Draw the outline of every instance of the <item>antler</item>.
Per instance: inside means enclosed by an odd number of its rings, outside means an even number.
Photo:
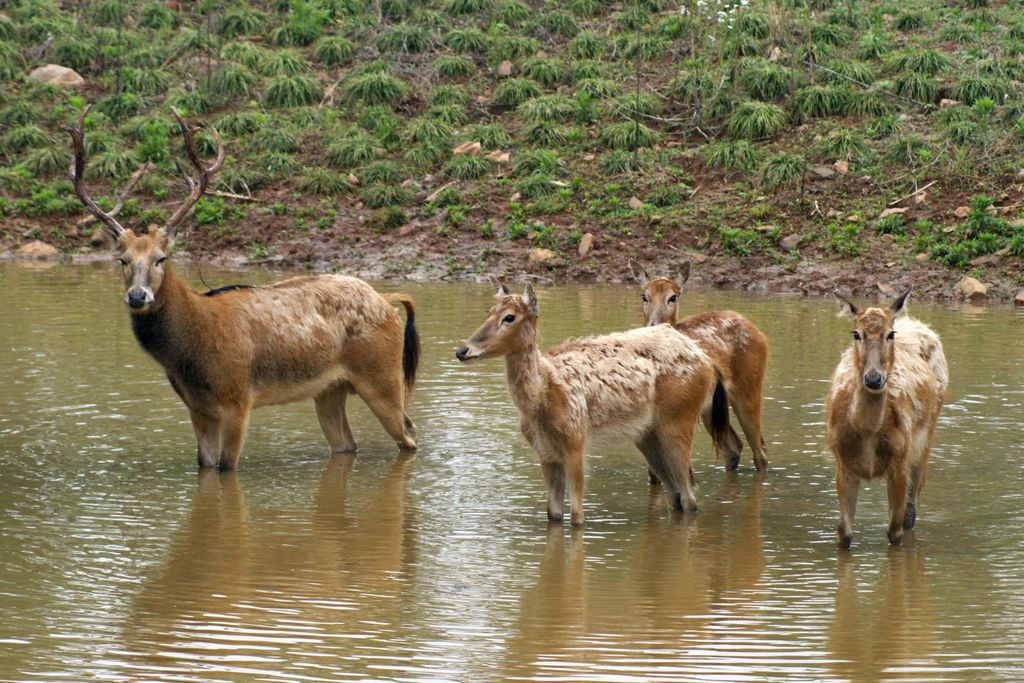
[[[186,175],[186,180],[190,188],[190,193],[184,202],[164,224],[163,229],[167,234],[173,236],[182,220],[187,216],[197,202],[205,192],[211,179],[222,167],[225,157],[225,150],[219,135],[215,129],[209,129],[218,147],[217,155],[212,165],[207,167],[200,158],[196,149],[191,130],[177,110],[172,108],[172,112],[178,123],[181,130],[188,158],[200,173],[194,180]]]
[[[104,224],[105,228],[116,243],[126,230],[115,218],[113,214],[103,211],[92,199],[85,188],[84,181],[85,157],[83,128],[85,119],[91,107],[86,107],[82,113],[75,128],[63,128],[71,135],[73,146],[74,158],[71,170],[71,177],[76,194],[91,214]],[[122,201],[114,212],[120,209]]]

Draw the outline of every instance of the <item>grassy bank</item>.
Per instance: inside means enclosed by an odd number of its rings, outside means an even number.
[[[120,214],[132,225],[160,223],[185,193],[174,164],[182,155],[170,107],[219,130],[229,153],[214,194],[200,201],[185,247],[197,255],[231,253],[247,260],[370,272],[456,276],[494,270],[588,279],[622,276],[628,256],[666,265],[695,254],[713,284],[823,291],[837,285],[858,291],[911,283],[943,297],[962,273],[993,283],[998,297],[1024,286],[1021,170],[1024,166],[1024,3],[965,0],[961,3],[828,1],[670,2],[665,0],[532,2],[520,0],[296,0],[259,3],[116,0],[59,4],[51,0],[0,0],[0,209],[5,247],[38,237],[70,252],[90,249],[67,173],[70,147],[62,131],[90,103],[86,140],[93,195],[110,198],[144,162],[155,165]],[[25,75],[47,62],[74,68],[87,83],[71,89],[38,84]],[[595,238],[592,250],[577,251],[586,232]],[[199,135],[201,151],[212,152],[212,137]]]

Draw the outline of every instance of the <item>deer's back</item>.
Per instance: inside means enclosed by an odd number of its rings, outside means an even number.
[[[764,334],[752,323],[742,315],[733,311],[710,311],[689,316],[677,322],[675,328],[695,341],[702,350],[709,355],[726,376],[727,382],[741,379],[748,375],[763,376],[767,359],[768,345]]]

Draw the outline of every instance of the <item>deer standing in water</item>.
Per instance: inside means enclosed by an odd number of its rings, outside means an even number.
[[[733,311],[705,312],[677,320],[677,308],[682,289],[690,274],[690,262],[684,263],[673,278],[651,278],[639,263],[631,259],[629,264],[635,279],[641,285],[645,324],[649,326],[667,323],[695,341],[712,360],[722,375],[729,402],[750,445],[757,470],[764,471],[768,464],[761,426],[762,392],[768,352],[767,339],[759,329],[743,316]],[[730,471],[738,469],[743,442],[728,424],[722,445],[716,439],[716,448],[725,453],[725,468]],[[701,419],[711,433],[710,416],[705,410]]]
[[[918,498],[925,479],[928,459],[939,414],[945,399],[948,383],[948,370],[940,339],[927,325],[902,315],[909,289],[886,308],[858,309],[854,304],[837,294],[843,313],[854,322],[853,343],[844,353],[833,374],[825,406],[827,422],[827,441],[837,463],[836,486],[839,504],[838,544],[844,548],[850,546],[860,481],[884,476],[887,481],[889,516],[888,538],[892,544],[900,543],[904,530],[914,529]]]
[[[79,199],[102,224],[115,243],[126,289],[125,299],[137,341],[164,369],[171,385],[187,406],[196,437],[198,466],[235,470],[252,408],[313,398],[322,430],[333,452],[353,452],[357,447],[346,416],[346,400],[351,392],[361,397],[402,450],[415,450],[415,427],[404,411],[415,380],[420,348],[412,299],[404,294],[381,295],[360,279],[338,275],[300,276],[267,286],[234,285],[202,293],[193,292],[176,274],[168,261],[178,228],[223,165],[225,151],[215,130],[210,130],[219,150],[209,166],[199,158],[188,124],[175,112],[188,158],[199,174],[187,179],[191,192],[161,228],[141,235],[125,228],[91,199],[84,184],[84,111],[75,129],[70,129],[74,150],[72,180]],[[404,330],[392,303],[399,303],[407,310]]]
[[[504,284],[492,278],[497,300],[481,326],[455,353],[459,361],[505,356],[507,388],[520,414],[520,429],[538,455],[548,492],[547,514],[551,521],[561,521],[566,483],[568,479],[572,525],[583,525],[584,453],[592,431],[628,435],[644,455],[651,471],[665,484],[673,509],[696,511],[695,483],[690,466],[691,447],[698,417],[706,405],[711,404],[712,428],[717,435],[728,421],[725,393],[708,356],[691,340],[664,325],[572,341],[542,353],[539,349],[537,296],[529,283],[523,296],[512,295]]]

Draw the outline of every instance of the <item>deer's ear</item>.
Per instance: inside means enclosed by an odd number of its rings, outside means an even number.
[[[633,259],[629,259],[628,263],[633,276],[641,287],[646,287],[649,280],[647,273],[640,263]]]
[[[689,278],[691,270],[691,262],[686,260],[680,267],[676,275],[675,280],[677,287],[681,290]]]
[[[499,298],[510,294],[510,292],[503,282],[493,275],[488,276],[490,282],[495,289],[495,298]]]
[[[538,301],[531,282],[527,282],[525,290],[522,297],[522,301],[529,311],[531,315],[536,316],[539,311]]]
[[[844,316],[852,320],[855,319],[859,312],[859,309],[850,301],[844,296],[838,292],[834,292],[833,295],[839,304],[840,308],[839,315]]]
[[[906,301],[911,291],[910,289],[907,289],[893,301],[890,307],[890,310],[893,316],[897,317],[905,311],[905,307]]]

